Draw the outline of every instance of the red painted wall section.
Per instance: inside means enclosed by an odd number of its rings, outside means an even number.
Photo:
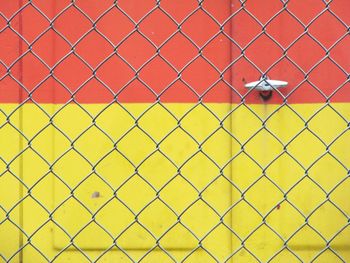
[[[289,87],[280,90],[284,97],[288,95],[287,102],[292,103],[308,103],[324,102],[335,90],[340,89],[334,96],[330,97],[330,101],[337,102],[350,102],[350,86],[347,79],[350,71],[350,37],[347,28],[350,23],[350,13],[343,10],[350,10],[350,2],[345,0],[334,0],[327,9],[323,1],[310,0],[304,1],[288,1],[288,11],[279,12],[283,7],[281,1],[270,0],[267,8],[266,1],[252,0],[247,2],[245,10],[240,12],[232,19],[233,23],[232,37],[244,50],[244,58],[239,59],[237,63],[232,67],[233,73],[233,86],[238,88],[240,92],[245,92],[242,88],[244,81],[258,80],[260,74],[258,68],[262,71],[267,73],[270,78],[289,81]],[[238,47],[233,46],[233,59],[237,59],[242,54]],[[258,102],[258,96],[255,92],[247,97],[247,102]],[[276,93],[271,102],[279,103],[283,101],[283,97]],[[264,25],[266,34],[262,34],[253,41],[256,36],[262,33],[262,26],[251,16],[253,16]],[[236,0],[236,10],[241,7]]]
[[[155,0],[120,0],[116,8],[111,1],[76,0],[73,6],[71,1],[33,0],[31,4],[24,0],[21,12],[16,13],[19,5],[10,1],[1,1],[0,8],[4,17],[0,17],[1,32],[0,37],[1,78],[0,87],[0,102],[15,103],[23,101],[43,103],[66,103],[73,99],[81,103],[110,103],[116,98],[121,102],[153,102],[158,99],[163,102],[197,102],[201,99],[205,102],[241,102],[243,97],[246,103],[262,103],[258,93],[254,91],[248,94],[243,84],[259,79],[261,72],[267,73],[270,78],[289,81],[289,86],[281,90],[282,96],[276,93],[269,103],[281,103],[286,96],[288,103],[324,103],[329,95],[332,102],[350,102],[348,77],[350,70],[350,38],[347,27],[350,23],[350,2],[346,0],[334,0],[327,6],[321,1],[312,0],[298,1],[289,1],[285,11],[280,0],[259,1],[248,0],[243,8],[239,0],[206,0],[199,9],[198,1],[184,0],[175,1],[161,0],[160,8],[156,8]],[[11,29],[7,24],[6,20],[10,20]],[[223,29],[220,33],[220,23]]]

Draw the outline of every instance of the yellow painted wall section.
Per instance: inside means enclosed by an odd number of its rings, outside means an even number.
[[[0,134],[3,145],[1,155],[7,162],[22,151],[22,161],[17,158],[11,165],[11,171],[24,180],[23,194],[18,179],[6,171],[6,165],[2,162],[1,197],[8,210],[13,207],[9,217],[24,229],[23,236],[13,224],[0,234],[3,251],[14,252],[21,241],[24,246],[22,255],[26,262],[45,262],[43,254],[50,260],[57,255],[54,262],[85,262],[97,260],[101,262],[130,262],[128,255],[135,261],[150,262],[169,262],[185,260],[189,262],[223,262],[228,259],[233,262],[257,262],[252,253],[264,263],[273,257],[272,262],[298,262],[297,255],[304,263],[311,260],[328,245],[346,260],[350,260],[350,231],[345,227],[350,210],[350,185],[347,168],[350,164],[348,123],[337,112],[350,119],[350,108],[349,104],[302,104],[284,105],[178,104],[160,104],[67,105],[29,104],[22,106],[23,116],[17,117],[18,122],[21,118],[23,129],[23,146],[18,144],[19,133],[12,130],[11,125],[6,124]],[[315,262],[336,262],[341,261],[330,251],[317,258]],[[1,106],[11,113],[16,106]],[[20,198],[24,199],[20,206],[15,206]],[[19,262],[17,256],[10,262]],[[289,248],[278,253],[285,245]],[[16,112],[11,118],[16,119]]]
[[[18,105],[1,105],[2,112],[0,115],[1,130],[0,128],[0,170],[0,197],[1,201],[0,212],[0,223],[2,227],[0,229],[0,245],[2,252],[2,256],[8,259],[12,257],[12,262],[19,262],[19,257],[18,253],[14,254],[19,250],[19,246],[22,236],[19,229],[22,223],[21,218],[22,211],[21,200],[21,193],[23,189],[21,169],[23,159],[19,156],[21,148],[22,137],[19,128],[22,111],[18,109]],[[5,115],[9,116],[10,123],[5,116]],[[1,256],[0,262],[5,262]]]

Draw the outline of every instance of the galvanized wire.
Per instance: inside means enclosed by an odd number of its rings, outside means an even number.
[[[24,195],[14,203],[11,209],[5,209],[0,200],[0,208],[6,215],[1,224],[9,222],[23,234],[22,245],[9,257],[5,257],[2,253],[0,244],[0,254],[3,262],[12,262],[27,247],[31,247],[41,254],[43,261],[54,262],[64,253],[73,248],[84,256],[87,262],[96,262],[113,249],[121,251],[131,262],[142,261],[155,250],[162,250],[172,262],[178,262],[170,250],[162,246],[161,241],[175,226],[181,225],[197,240],[198,245],[189,251],[181,261],[186,263],[197,250],[204,250],[215,263],[221,261],[202,242],[219,226],[224,226],[240,241],[241,245],[233,249],[223,262],[228,262],[244,249],[257,263],[264,261],[247,247],[246,242],[263,226],[268,228],[283,244],[266,262],[274,261],[284,250],[291,253],[296,261],[305,262],[288,242],[306,226],[312,229],[324,241],[325,246],[316,253],[311,261],[315,261],[327,251],[333,253],[341,262],[347,262],[330,243],[349,226],[350,217],[330,196],[347,178],[340,181],[329,191],[309,175],[309,171],[322,157],[329,155],[348,172],[349,165],[342,162],[329,148],[348,131],[349,126],[330,142],[324,141],[308,124],[324,109],[330,109],[349,125],[349,121],[330,101],[349,81],[349,72],[330,56],[330,52],[344,41],[349,34],[349,25],[330,8],[333,1],[318,0],[325,6],[306,25],[289,7],[291,1],[280,0],[281,8],[265,22],[260,21],[246,6],[249,0],[235,1],[236,9],[222,22],[205,8],[205,0],[196,0],[196,7],[188,13],[180,22],[163,7],[161,0],[154,1],[154,6],[137,21],[116,0],[95,19],[91,18],[79,5],[78,1],[72,0],[52,18],[42,10],[35,0],[22,1],[21,6],[9,17],[1,12],[0,17],[7,22],[0,32],[11,30],[23,43],[23,52],[9,66],[1,59],[0,64],[7,70],[0,80],[10,78],[22,88],[22,99],[10,114],[0,108],[0,112],[7,118],[0,128],[11,126],[22,139],[21,149],[10,162],[0,155],[0,160],[6,167],[6,171],[12,175],[23,189]],[[249,96],[256,91],[252,90],[242,93],[224,77],[240,60],[244,60],[263,76],[268,75],[282,59],[290,62],[303,76],[303,80],[299,83],[287,94],[277,89],[273,92],[282,98],[280,105],[263,118],[256,113],[246,101]],[[283,237],[267,220],[275,207],[264,213],[257,208],[255,204],[247,199],[246,195],[261,179],[266,179],[277,188],[284,198],[279,203],[288,203],[306,221],[288,238]],[[92,175],[97,175],[114,193],[101,208],[94,212],[76,196],[75,191]],[[95,218],[103,208],[116,199],[125,206],[135,218],[117,237]],[[73,188],[56,173],[54,166],[73,150],[92,167],[91,172]],[[117,152],[134,168],[134,173],[116,189],[95,168],[113,152]],[[179,176],[197,192],[198,196],[180,215],[160,195],[163,189]],[[203,154],[220,171],[204,189],[198,189],[182,172],[182,168],[198,154]],[[73,237],[53,216],[70,199],[74,199],[91,215],[91,219]],[[347,219],[347,223],[329,239],[309,222],[310,217],[326,203],[330,203]],[[178,218],[161,236],[154,235],[139,219],[140,215],[152,205],[156,201],[160,201]],[[46,207],[41,200],[32,195],[32,190],[51,173],[72,193],[52,210]],[[54,256],[50,258],[30,240],[49,223],[53,223],[72,240]],[[155,153],[161,154],[177,171],[159,190],[139,172],[139,168]],[[197,236],[193,229],[182,222],[182,216],[195,204],[200,201],[204,203],[218,218],[217,224],[203,237]],[[95,80],[113,94],[114,99],[109,103],[96,115],[88,111],[86,107],[76,99],[76,95],[83,89],[90,80]],[[117,93],[99,77],[96,71],[109,60],[116,55],[121,60],[135,73]],[[304,171],[304,175],[291,187],[286,191],[270,177],[267,171],[282,155],[287,155]],[[75,238],[91,224],[97,224],[113,241],[97,258],[91,258],[85,250],[76,245]],[[11,218],[11,213],[27,199],[32,199],[48,214],[45,222],[31,234],[24,231],[23,226]],[[230,205],[223,214],[203,197],[203,193],[219,178],[225,178],[242,197]],[[305,179],[309,180],[325,194],[325,200],[306,215],[298,206],[288,199],[288,195]],[[114,104],[118,104],[134,123],[125,133],[116,140],[98,124],[97,120],[101,114]],[[131,180],[136,177],[141,180],[154,191],[154,197],[138,213],[129,207],[117,194]],[[53,79],[70,94],[70,98],[56,111],[52,114],[32,97],[48,78]],[[306,82],[324,97],[324,104],[308,118],[303,117],[288,101],[291,96]],[[11,169],[11,165],[21,159],[22,155],[29,150],[34,152],[50,169],[35,183],[30,186],[21,178],[19,174]],[[33,142],[49,127],[52,127],[69,141],[71,146],[53,161],[49,160],[33,146]],[[76,143],[92,128],[96,128],[113,144],[113,148],[95,163],[76,147]],[[245,189],[241,189],[224,171],[239,155],[247,156],[261,171],[261,175]],[[306,35],[325,51],[325,56],[306,71],[288,55],[288,51]],[[76,47],[93,32],[102,37],[115,51],[107,56],[95,68],[76,51]],[[216,71],[219,77],[200,95],[183,77],[183,73],[198,58],[202,59]],[[325,60],[330,60],[347,78],[340,86],[335,86],[333,92],[328,96],[308,78]],[[71,55],[75,55],[91,72],[90,76],[74,91],[55,75],[55,71]],[[158,94],[139,74],[156,58],[162,59],[178,76]],[[180,117],[176,116],[162,100],[162,95],[172,87],[177,81],[181,82],[197,97],[197,101]],[[203,150],[203,145],[220,130],[229,135],[240,146],[240,151],[233,153],[224,165],[217,163],[214,158]],[[283,151],[266,164],[259,163],[245,148],[262,130],[272,136],[282,147]],[[49,31],[55,32],[71,49],[52,66],[33,50],[33,46]],[[303,165],[287,148],[305,132],[311,133],[325,148],[325,152],[308,165]],[[191,43],[196,50],[196,55],[183,67],[179,69],[163,56],[161,50],[178,33]],[[155,99],[140,115],[136,116],[118,98],[136,79],[154,95]],[[229,39],[232,45],[240,50],[239,56],[233,59],[223,70],[204,55],[203,51],[218,35],[223,35]],[[117,45],[100,30],[97,23],[112,10],[117,10],[122,13],[134,27]],[[282,50],[283,55],[266,69],[260,69],[245,52],[262,36],[266,37]],[[242,236],[223,219],[242,202],[246,204],[261,217],[261,222],[246,236]],[[156,11],[161,11],[177,27],[161,44],[154,43],[140,28],[144,20]],[[35,136],[30,137],[23,132],[23,127],[14,123],[12,119],[28,101],[33,104],[47,117],[47,123]],[[199,147],[180,165],[162,150],[161,146],[176,130],[180,130]],[[204,12],[217,25],[218,31],[201,46],[183,30],[183,25],[199,11]],[[138,69],[117,51],[135,33],[148,42],[156,51]],[[92,122],[75,138],[70,137],[54,120],[72,103],[76,104]],[[139,123],[151,110],[158,106],[165,110],[177,124],[160,140],[155,139]],[[287,46],[283,46],[268,32],[267,27],[283,13],[287,13],[303,28],[303,32]],[[16,77],[13,73],[14,66],[30,54],[44,65],[49,74],[31,89],[25,86],[22,79]],[[73,43],[55,27],[55,23],[66,11],[74,9],[89,21],[91,27]],[[332,15],[344,29],[344,33],[332,46],[327,47],[310,32],[310,27],[325,13]],[[119,148],[119,144],[134,130],[148,137],[156,147],[140,163],[136,163]],[[154,240],[153,246],[145,250],[141,258],[134,258],[129,251],[117,242],[133,225],[138,225],[148,233]],[[282,109],[288,109],[304,124],[303,128],[285,143],[268,125],[269,121]],[[217,127],[201,142],[183,126],[183,121],[199,107],[204,108],[217,123]],[[224,117],[218,115],[205,101],[205,96],[220,82],[225,83],[239,100]],[[16,18],[29,7],[35,9],[49,25],[30,42],[13,25]],[[242,141],[224,125],[242,107],[262,123],[247,140]],[[247,15],[259,25],[261,31],[242,46],[224,29],[241,14]]]

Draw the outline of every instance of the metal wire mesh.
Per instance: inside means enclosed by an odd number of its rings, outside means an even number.
[[[213,1],[207,0],[185,1],[156,0],[150,1],[22,1],[1,2],[1,106],[1,192],[0,256],[3,262],[97,262],[107,260],[111,254],[111,262],[323,262],[349,262],[349,164],[348,151],[349,109],[346,104],[349,100],[349,60],[346,55],[349,48],[349,5],[346,0],[291,1]],[[274,90],[271,100],[264,101],[256,90],[243,88],[246,81],[254,81],[265,75],[288,80],[289,88]],[[103,171],[106,162],[113,167]]]

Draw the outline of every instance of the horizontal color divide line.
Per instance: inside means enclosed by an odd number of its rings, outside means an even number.
[[[126,85],[103,85],[96,81],[89,81],[83,85],[75,83],[60,85],[52,79],[43,82],[39,85],[35,82],[31,82],[24,78],[22,84],[9,77],[6,77],[0,80],[0,103],[19,103],[33,101],[37,103],[52,103],[57,104],[68,103],[73,100],[78,103],[109,103],[116,101],[123,103],[153,103],[158,101],[166,103],[196,103],[200,102],[209,103],[235,103],[262,104],[303,103],[349,102],[350,102],[350,82],[346,81],[341,83],[327,83],[323,81],[321,85],[313,86],[307,83],[288,81],[291,84],[286,87],[272,92],[268,99],[264,99],[261,92],[256,90],[247,90],[242,83],[233,83],[230,86],[223,82],[219,82],[214,85],[207,81],[200,83],[189,85],[179,82],[174,83],[170,86],[164,85],[144,85],[139,82],[133,82]]]
[[[289,93],[272,91],[271,94],[262,93],[258,91],[252,91],[247,94],[229,93],[225,92],[221,93],[207,93],[203,96],[194,93],[188,94],[164,93],[161,95],[152,94],[151,92],[141,94],[135,93],[121,93],[117,95],[107,92],[78,92],[73,95],[68,92],[55,92],[54,95],[43,92],[34,92],[30,94],[26,91],[15,91],[10,88],[3,88],[0,81],[0,103],[37,103],[60,104],[73,103],[96,104],[107,104],[115,102],[124,103],[154,103],[158,102],[165,103],[226,103],[269,104],[281,104],[285,103],[292,104],[317,103],[343,103],[350,102],[350,91],[349,87],[333,94],[328,94],[314,93],[303,91],[297,91]]]

